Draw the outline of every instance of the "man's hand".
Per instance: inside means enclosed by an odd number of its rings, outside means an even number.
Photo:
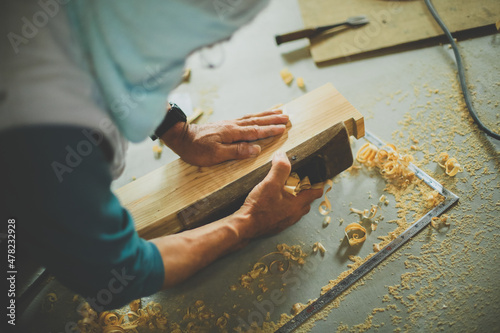
[[[281,110],[268,111],[257,114],[249,115],[239,119],[228,121],[223,121],[201,125],[182,123],[178,123],[170,129],[161,137],[162,141],[185,161],[193,165],[202,166],[211,166],[229,160],[256,157],[261,151],[261,147],[255,143],[249,143],[252,141],[282,134],[285,130],[288,122],[288,116],[283,114]]]
[[[158,248],[163,260],[165,273],[164,288],[169,288],[183,281],[218,258],[230,252],[243,247],[253,238],[263,235],[279,232],[295,223],[310,210],[310,203],[322,195],[322,189],[303,190],[296,197],[284,190],[285,182],[289,175],[291,167],[288,159],[284,153],[276,153],[273,159],[272,167],[266,178],[251,191],[242,207],[232,215],[206,225],[179,233],[161,237],[151,240]]]
[[[309,212],[312,201],[322,196],[323,190],[319,189],[302,190],[296,197],[284,190],[284,186],[291,170],[291,166],[289,161],[285,154],[281,152],[276,152],[273,158],[272,167],[266,178],[251,191],[241,209],[235,215],[242,214],[248,217],[246,225],[241,236],[244,239],[252,238],[263,235],[277,233],[296,223],[301,217]]]

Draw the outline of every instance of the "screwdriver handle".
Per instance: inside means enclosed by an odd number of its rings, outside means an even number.
[[[276,35],[275,37],[277,45],[288,42],[304,38],[310,37],[316,33],[316,29],[312,28],[307,28],[309,29],[304,29],[280,35]]]

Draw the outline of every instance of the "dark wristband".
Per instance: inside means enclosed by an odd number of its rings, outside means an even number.
[[[167,112],[162,122],[150,137],[153,141],[159,138],[172,127],[179,122],[186,122],[187,118],[183,111],[174,103],[169,103],[171,107]]]

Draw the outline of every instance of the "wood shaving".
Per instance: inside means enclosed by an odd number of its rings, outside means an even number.
[[[155,158],[158,159],[161,157],[162,151],[163,150],[161,146],[157,145],[155,145],[152,147],[153,153]]]
[[[327,250],[326,249],[320,242],[315,242],[312,247],[312,249],[313,253],[317,253],[319,251],[323,257]]]
[[[448,221],[449,216],[446,214],[444,214],[439,217],[432,217],[431,222],[432,227],[436,229],[438,229],[443,225],[449,228],[450,224]]]
[[[445,164],[446,162],[449,158],[449,154],[446,152],[441,152],[438,156],[437,161],[440,167],[445,168]]]
[[[325,215],[332,211],[330,210],[332,209],[331,204],[327,196],[327,193],[332,189],[333,185],[333,181],[330,179],[325,182],[325,185],[328,185],[329,187],[325,192],[323,201],[321,202],[319,206],[319,210],[320,214]]]
[[[323,221],[323,227],[327,227],[330,223],[331,221],[331,217],[329,216],[325,216],[324,220]]]
[[[302,89],[306,86],[305,85],[304,81],[302,77],[298,77],[296,82],[298,87]]]
[[[334,182],[330,179],[325,182],[322,182],[311,185],[309,178],[306,176],[301,180],[298,174],[293,171],[288,178],[286,182],[284,187],[285,191],[295,196],[303,190],[324,188],[325,185],[328,185],[329,187],[325,192],[323,201],[320,204],[318,209],[321,214],[326,216],[331,211],[332,207],[330,202],[327,197],[327,193],[331,190]]]
[[[284,189],[289,193],[295,196],[296,196],[303,190],[305,190],[313,188],[308,177],[307,176],[305,177],[301,180],[298,174],[294,172],[292,172],[286,181]]]
[[[54,293],[49,293],[47,294],[46,294],[42,304],[42,310],[45,312],[49,312],[53,310],[54,304],[58,299],[57,295]]]
[[[294,77],[290,71],[286,68],[285,68],[281,70],[280,73],[282,79],[287,85],[291,83],[293,81]]]
[[[463,171],[463,169],[456,159],[457,158],[450,158],[449,154],[445,152],[441,152],[437,158],[437,162],[439,166],[445,169],[445,173],[449,176],[453,177],[459,172]]]
[[[326,249],[319,241],[317,244],[319,250],[321,254],[322,255],[324,255],[326,253]]]
[[[361,219],[371,220],[372,219],[375,217],[378,211],[379,207],[378,205],[372,205],[370,209],[366,209],[362,211],[358,209],[354,208],[350,208],[350,211],[359,215]]]
[[[191,73],[191,69],[189,68],[185,68],[182,76],[182,81],[185,82],[189,82]]]
[[[189,124],[196,122],[204,113],[204,111],[200,108],[195,108],[190,116],[188,116],[186,122]]]
[[[446,174],[452,177],[454,176],[459,172],[463,171],[463,170],[461,166],[455,158],[451,158],[447,160],[445,164],[445,170]]]
[[[294,316],[301,312],[303,309],[307,307],[307,305],[302,303],[295,303],[292,307],[292,311],[291,311]]]
[[[439,194],[439,192],[434,190],[428,193],[425,198],[425,203],[427,208],[431,208],[435,207],[444,200],[444,197]]]
[[[312,249],[313,253],[317,253],[318,251],[318,243],[320,242],[315,242],[312,247]]]
[[[378,151],[377,147],[370,143],[365,143],[358,151],[356,155],[356,159],[359,163],[364,164],[368,166],[373,166],[373,162]]]
[[[282,274],[286,272],[290,266],[292,262],[302,265],[305,264],[305,258],[308,255],[304,253],[299,245],[290,246],[284,243],[276,246],[277,251],[271,252],[260,258],[257,263],[255,263],[251,271],[240,276],[239,280],[242,287],[247,289],[251,289],[251,287],[257,279],[259,279],[268,274],[272,274],[277,273]],[[264,294],[268,289],[264,283],[260,283],[258,286]],[[231,285],[230,290],[235,291],[237,287]]]
[[[80,333],[94,333],[98,332],[107,333],[137,333],[139,327],[154,329],[166,330],[168,321],[165,313],[163,313],[161,304],[154,302],[150,302],[143,308],[141,308],[141,299],[132,301],[129,305],[129,310],[125,315],[121,315],[116,312],[110,311],[105,311],[97,314],[90,306],[87,302],[83,303],[79,308],[79,313],[83,318],[77,322],[77,326]],[[173,333],[176,327],[171,327]]]
[[[365,165],[370,168],[377,167],[385,178],[396,182],[400,182],[408,184],[415,179],[414,174],[409,168],[409,164],[413,161],[413,157],[410,155],[404,155],[399,153],[393,144],[387,144],[383,147],[379,149],[374,145],[370,143],[365,143],[358,151],[356,155],[356,160],[360,163]]]
[[[345,227],[345,234],[348,240],[350,246],[358,245],[359,244],[363,243],[366,239],[366,229],[358,223],[352,223]]]

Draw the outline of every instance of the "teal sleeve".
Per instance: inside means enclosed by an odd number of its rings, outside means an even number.
[[[0,185],[1,197],[7,199],[2,206],[3,214],[16,219],[19,231],[17,245],[30,253],[54,275],[63,284],[86,298],[97,311],[119,307],[134,299],[150,295],[160,290],[164,280],[164,267],[160,253],[154,244],[140,238],[135,229],[132,218],[109,188],[112,180],[107,161],[105,141],[98,146],[92,144],[83,133],[82,128],[54,126],[44,127],[23,128],[0,133],[1,175]]]

